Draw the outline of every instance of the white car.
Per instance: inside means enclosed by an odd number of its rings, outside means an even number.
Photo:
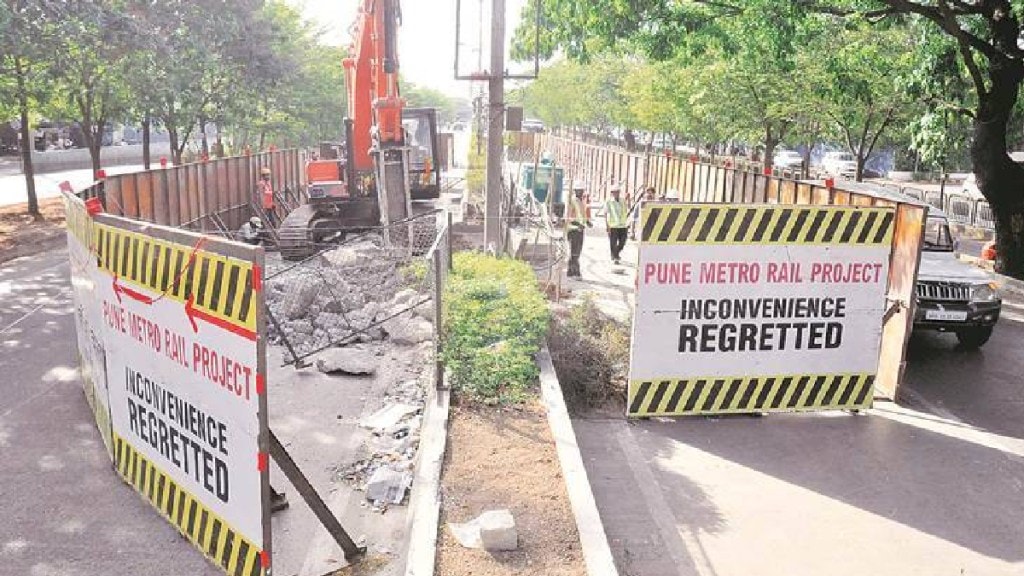
[[[780,150],[775,155],[773,159],[773,165],[778,168],[783,168],[798,169],[802,167],[803,161],[803,157],[799,152],[792,150]]]
[[[830,175],[846,178],[855,178],[857,166],[856,158],[848,152],[834,151],[826,153],[822,161],[821,166],[822,170]]]

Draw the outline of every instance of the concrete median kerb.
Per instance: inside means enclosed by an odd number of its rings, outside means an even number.
[[[537,363],[540,370],[541,396],[547,411],[549,426],[553,437],[575,521],[588,576],[618,576],[603,524],[582,458],[571,419],[568,412],[547,344],[545,343],[537,355]]]
[[[416,463],[407,519],[409,541],[404,576],[433,576],[435,567],[440,511],[440,482],[446,448],[449,417],[450,389],[435,390],[429,397],[424,412],[421,441]]]
[[[989,272],[994,278],[999,285],[999,290],[1008,291],[1020,296],[1024,296],[1024,281],[1003,275],[998,273],[993,270],[992,262],[983,260],[976,257],[962,254],[958,256],[960,260],[977,266]]]

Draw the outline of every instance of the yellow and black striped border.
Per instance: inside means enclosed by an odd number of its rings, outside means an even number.
[[[864,409],[872,407],[874,374],[803,374],[753,377],[720,377],[673,379],[634,380],[629,383],[627,415],[636,417],[651,416],[675,416],[847,409]]]
[[[261,560],[261,550],[255,546],[207,508],[198,500],[174,482],[172,478],[150,462],[127,441],[115,434],[115,465],[118,473],[158,510],[169,521],[206,556],[232,576],[262,576],[265,572]]]
[[[889,207],[821,206],[740,205],[720,204],[659,204],[646,204],[642,211],[642,242],[646,244],[706,244],[725,245],[738,244],[887,246],[891,244],[894,229],[895,211]]]
[[[73,196],[65,195],[64,198],[66,227],[69,234],[73,235],[86,249],[91,249],[90,242],[92,238],[93,220],[89,215],[83,202],[79,199]]]
[[[251,262],[223,256],[190,246],[168,241],[102,224],[95,224],[93,244],[100,268],[117,276],[119,281],[130,282],[154,292],[183,303],[192,299],[195,308],[226,323],[236,326],[252,334],[256,333],[256,308],[258,300],[254,292],[259,286],[258,270]]]

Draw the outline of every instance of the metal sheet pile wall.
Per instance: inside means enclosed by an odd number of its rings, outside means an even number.
[[[174,227],[185,227],[195,231],[213,230],[215,225],[208,219],[216,214],[231,230],[236,229],[251,216],[250,204],[258,201],[255,185],[263,168],[272,170],[272,184],[278,196],[278,208],[280,217],[299,204],[305,189],[304,167],[307,153],[297,148],[213,160],[131,173],[110,176],[78,193],[81,198],[101,197],[107,213]]]
[[[535,138],[536,154],[551,152],[557,165],[566,167],[567,179],[585,181],[593,199],[603,199],[610,184],[617,183],[633,194],[648,186],[654,186],[659,195],[686,202],[810,205],[838,205],[895,207],[896,221],[886,294],[887,311],[884,323],[878,373],[875,383],[876,393],[889,398],[895,398],[903,372],[906,345],[912,327],[914,295],[923,229],[928,207],[915,198],[897,193],[875,193],[838,184],[832,187],[723,165],[716,165],[668,155],[642,155],[611,147],[599,146],[550,135]]]

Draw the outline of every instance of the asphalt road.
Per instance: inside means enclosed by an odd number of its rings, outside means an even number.
[[[978,351],[960,350],[954,335],[935,332],[918,332],[913,335],[908,351],[908,360],[904,387],[909,393],[907,399],[914,406],[944,417],[954,418],[966,424],[994,433],[1024,440],[1024,349],[1021,345],[1024,340],[1024,298],[1012,293],[1005,293],[1002,314],[991,340]],[[1024,502],[1020,507],[1024,513]]]
[[[42,255],[15,260],[0,267],[0,478],[0,576],[85,576],[89,575],[134,576],[145,574],[196,576],[219,574],[113,472],[78,379],[75,328],[71,305],[68,258],[64,247]]]

